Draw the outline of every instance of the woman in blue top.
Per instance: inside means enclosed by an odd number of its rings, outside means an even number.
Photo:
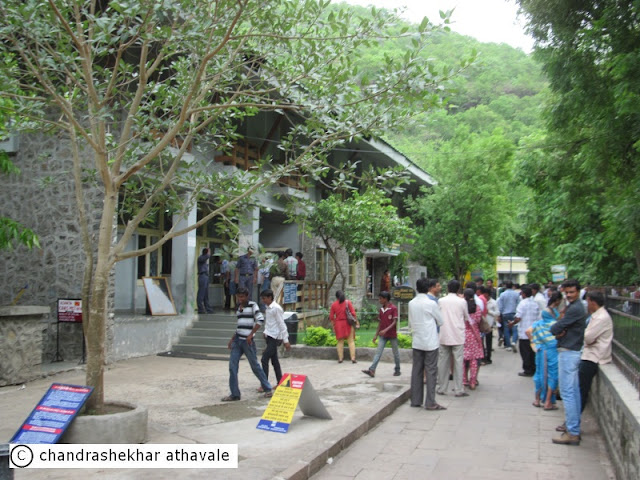
[[[541,399],[544,399],[544,410],[557,410],[555,392],[558,386],[558,363],[557,340],[550,330],[551,325],[557,321],[560,316],[557,309],[562,299],[562,295],[558,292],[554,292],[549,299],[547,307],[542,312],[542,319],[535,322],[527,332],[536,353],[536,371],[533,378],[535,386],[535,400],[532,406],[541,407]]]

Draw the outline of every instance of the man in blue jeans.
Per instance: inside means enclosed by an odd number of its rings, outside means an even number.
[[[568,280],[562,284],[568,305],[562,318],[550,327],[551,333],[555,335],[558,340],[557,348],[558,352],[559,385],[565,412],[565,424],[560,426],[555,430],[563,432],[561,436],[551,439],[554,444],[580,445],[580,429],[581,401],[579,381],[579,368],[581,357],[581,349],[583,345],[587,314],[583,305],[579,298],[580,286],[576,280]]]
[[[505,283],[505,289],[499,297],[497,303],[500,311],[501,321],[504,331],[504,347],[510,349],[515,353],[517,353],[518,326],[516,325],[509,326],[508,324],[514,321],[516,309],[520,301],[520,296],[517,291],[513,288],[514,286],[510,280]]]
[[[238,376],[239,360],[245,354],[253,372],[260,382],[264,397],[268,398],[272,396],[272,388],[262,368],[258,362],[255,344],[253,340],[255,334],[260,328],[264,322],[264,318],[256,303],[248,300],[249,294],[248,288],[240,287],[236,291],[238,305],[237,310],[237,327],[235,333],[228,343],[228,347],[231,351],[229,362],[229,380],[230,394],[221,400],[225,402],[241,400],[241,395],[238,384]]]
[[[400,360],[398,347],[397,332],[398,313],[397,309],[390,301],[391,296],[389,292],[385,291],[381,291],[379,295],[379,302],[381,306],[378,317],[379,321],[377,330],[372,341],[375,345],[378,335],[380,338],[380,342],[372,363],[369,369],[361,371],[371,377],[375,377],[375,372],[379,361],[383,353],[387,342],[391,343],[395,364],[394,376],[400,376]]]

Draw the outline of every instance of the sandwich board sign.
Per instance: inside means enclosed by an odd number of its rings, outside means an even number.
[[[332,419],[313,387],[309,379],[304,375],[285,373],[275,391],[261,419],[257,425],[257,429],[281,433],[287,433],[291,424],[296,408],[299,404],[304,415],[325,419]]]
[[[53,444],[57,443],[93,391],[93,387],[53,383],[10,441],[9,444]]]

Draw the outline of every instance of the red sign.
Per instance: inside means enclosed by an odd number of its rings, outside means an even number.
[[[57,314],[58,322],[82,323],[82,300],[76,299],[58,299],[58,305]]]

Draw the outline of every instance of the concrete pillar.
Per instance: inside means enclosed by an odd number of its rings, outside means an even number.
[[[259,242],[259,236],[258,231],[260,227],[260,211],[259,207],[255,207],[248,211],[246,216],[241,219],[239,226],[240,233],[239,236],[239,242],[240,254],[245,254],[248,246],[252,246],[257,249],[257,246]]]
[[[196,230],[194,229],[186,234],[176,237],[172,241],[171,289],[178,314],[193,314],[196,303],[197,282],[195,270],[196,266],[197,253]],[[196,223],[197,221],[197,209],[195,206],[185,217],[174,215],[173,220],[176,230],[180,230]]]

